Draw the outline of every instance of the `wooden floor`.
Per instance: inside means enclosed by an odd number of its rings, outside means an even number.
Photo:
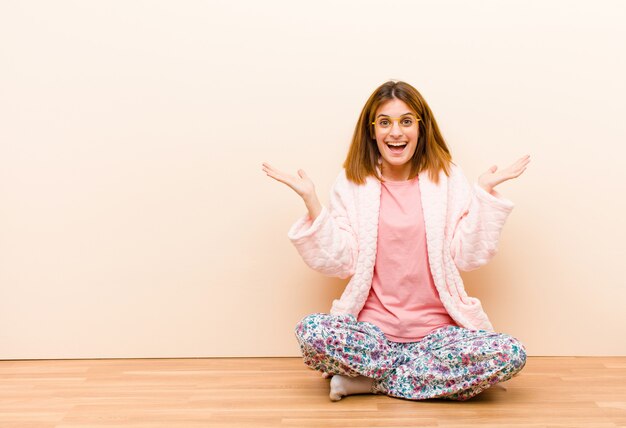
[[[442,400],[410,401],[379,395],[350,396],[337,403],[328,400],[328,381],[306,367],[296,358],[74,360],[0,361],[0,428],[151,427],[402,427],[507,427],[626,427],[626,357],[530,357],[521,374],[502,385],[507,389],[493,388],[466,402],[454,402]]]

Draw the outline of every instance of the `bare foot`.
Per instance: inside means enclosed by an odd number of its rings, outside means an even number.
[[[342,397],[350,395],[359,394],[372,393],[373,379],[362,376],[354,377],[349,377],[341,375],[334,375],[330,382],[330,392],[329,396],[332,401],[339,401]]]

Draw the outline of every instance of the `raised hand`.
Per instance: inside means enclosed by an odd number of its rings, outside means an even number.
[[[267,176],[285,184],[291,188],[300,196],[304,199],[311,196],[315,193],[315,188],[312,181],[302,169],[298,170],[298,175],[292,175],[278,170],[267,163],[262,163],[263,169]]]
[[[285,184],[295,191],[304,201],[309,213],[309,215],[313,221],[318,216],[322,209],[321,205],[318,199],[313,182],[302,169],[298,170],[298,175],[292,175],[278,170],[265,162],[262,165],[266,175],[280,182]]]
[[[530,155],[526,155],[519,159],[514,163],[506,168],[498,171],[498,167],[495,165],[491,166],[486,172],[479,176],[478,183],[481,187],[489,193],[493,191],[494,187],[503,182],[520,176],[525,171],[527,166],[530,161]]]

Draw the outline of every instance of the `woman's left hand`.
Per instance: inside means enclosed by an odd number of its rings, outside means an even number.
[[[530,155],[526,155],[518,160],[507,168],[498,171],[496,165],[494,165],[490,168],[478,178],[478,184],[489,193],[492,193],[493,189],[499,184],[503,182],[520,176],[525,170],[530,160]]]

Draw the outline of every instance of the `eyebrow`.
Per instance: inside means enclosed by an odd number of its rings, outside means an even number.
[[[417,116],[414,113],[410,112],[402,114],[398,117],[408,116],[406,115]],[[382,116],[385,117],[390,117],[389,115],[383,114],[379,114],[377,117],[377,118]]]

